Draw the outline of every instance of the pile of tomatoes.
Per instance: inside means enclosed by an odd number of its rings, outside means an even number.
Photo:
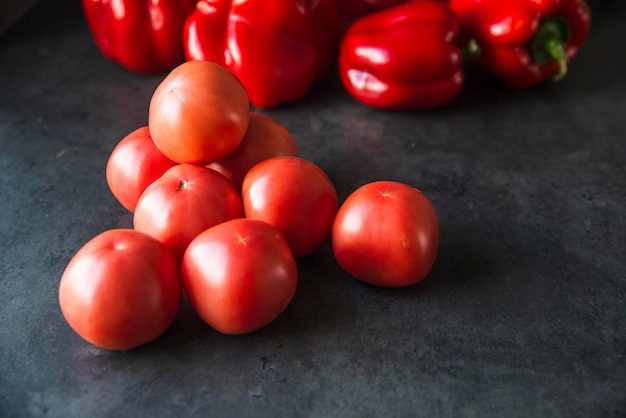
[[[105,176],[112,193],[133,215],[133,228],[108,230],[91,239],[72,257],[61,278],[58,298],[64,318],[81,337],[100,348],[124,351],[156,339],[171,325],[180,309],[184,291],[194,311],[212,328],[226,334],[250,333],[271,323],[288,307],[297,289],[297,259],[315,252],[329,236],[337,263],[353,277],[375,286],[402,287],[418,283],[430,272],[436,258],[439,232],[436,211],[427,197],[413,187],[398,182],[382,181],[366,184],[349,195],[340,207],[335,185],[320,167],[299,156],[295,139],[277,120],[252,111],[244,87],[227,69],[211,62],[195,61],[183,63],[168,74],[154,92],[150,102],[148,126],[141,127],[120,141],[109,157]]]

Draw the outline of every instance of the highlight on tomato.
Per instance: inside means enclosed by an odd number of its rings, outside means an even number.
[[[262,221],[242,218],[225,222],[208,229],[196,237],[189,245],[182,259],[181,269],[185,291],[195,312],[209,325],[221,333],[230,334],[244,334],[260,329],[275,320],[287,307],[293,298],[297,285],[297,266],[288,244],[280,232],[270,225]]]
[[[335,187],[327,175],[320,167],[309,161],[298,157],[283,156],[270,158],[257,164],[248,172],[243,181],[241,194],[246,217],[265,221],[279,230],[285,237],[296,258],[302,257],[315,251],[330,234],[333,222],[338,206],[338,197]]]
[[[74,255],[63,273],[59,287],[59,304],[64,317],[72,329],[85,340],[98,347],[111,350],[127,350],[147,343],[157,338],[170,327],[178,312],[182,301],[182,284],[177,261],[169,249],[159,241],[141,232],[130,229],[115,229],[103,232],[90,240]]]
[[[349,274],[355,278],[370,284],[383,287],[396,288],[416,284],[425,278],[432,269],[437,255],[439,239],[439,224],[435,208],[427,197],[417,189],[404,183],[389,181],[378,181],[361,186],[347,197],[339,209],[332,228],[332,249],[338,264]]]

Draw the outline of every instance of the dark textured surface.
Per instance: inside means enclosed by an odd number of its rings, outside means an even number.
[[[429,196],[440,213],[441,251],[431,275],[418,286],[399,290],[378,289],[350,279],[335,263],[328,242],[315,254],[299,261],[300,280],[296,297],[282,316],[268,327],[246,336],[225,336],[209,329],[185,305],[174,325],[159,340],[127,353],[101,351],[82,341],[65,323],[57,303],[58,282],[67,262],[83,243],[108,228],[132,226],[132,218],[109,193],[104,174],[107,157],[119,139],[146,122],[149,98],[162,76],[140,76],[123,70],[100,56],[84,23],[78,1],[44,1],[0,40],[0,417],[239,416],[413,416],[626,417],[626,40],[623,35],[624,3],[607,3],[596,17],[590,39],[564,81],[525,91],[511,91],[477,71],[470,71],[466,87],[452,106],[425,112],[378,112],[355,103],[332,76],[299,104],[265,112],[283,123],[297,139],[302,155],[326,169],[342,199],[364,182],[389,178],[413,184]]]

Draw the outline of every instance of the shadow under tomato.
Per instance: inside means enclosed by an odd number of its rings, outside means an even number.
[[[323,334],[340,325],[345,315],[345,304],[344,279],[341,275],[342,271],[335,261],[330,243],[327,239],[314,253],[297,259],[298,273],[298,286],[292,302],[284,312],[272,323],[263,329],[259,333],[277,334],[289,336]]]
[[[429,275],[422,283],[422,291],[425,293],[444,293],[444,294],[460,287],[473,287],[479,278],[490,276],[488,271],[493,271],[495,267],[494,261],[485,259],[485,255],[480,253],[469,247],[460,244],[454,245],[448,245],[444,244],[439,247],[437,259]]]
[[[168,329],[159,337],[153,341],[143,346],[138,347],[136,351],[140,351],[145,350],[149,351],[156,350],[178,350],[185,346],[197,343],[201,343],[217,332],[207,325],[194,311],[187,297],[183,293],[183,300],[177,316]]]
[[[281,338],[292,338],[305,335],[312,336],[340,323],[344,310],[343,301],[345,294],[342,290],[342,285],[350,282],[341,276],[341,271],[334,260],[330,243],[326,242],[313,254],[297,259],[298,269],[298,285],[293,299],[286,309],[274,321],[260,329],[250,333],[233,336],[222,334],[209,326],[195,313],[187,297],[184,296],[180,311],[171,326],[158,339],[137,349],[140,350],[177,350],[187,346],[209,346],[213,344],[232,344],[225,340],[244,339],[250,342]]]
[[[459,241],[452,246],[445,242],[440,246],[437,259],[430,274],[422,281],[414,285],[397,289],[382,288],[364,283],[348,275],[337,263],[332,252],[331,244],[329,239],[315,253],[298,259],[298,286],[293,300],[283,313],[271,323],[252,333],[234,336],[224,335],[213,329],[201,320],[185,296],[178,316],[166,332],[156,340],[136,350],[174,351],[186,348],[193,351],[218,346],[232,347],[244,340],[249,344],[264,344],[274,341],[315,341],[352,332],[356,328],[364,329],[380,326],[374,323],[379,315],[388,316],[391,320],[421,305],[446,304],[445,299],[459,294],[459,287],[466,288],[461,291],[472,293],[472,288],[495,285],[484,281],[497,276],[497,263],[487,259],[485,254],[475,250],[470,239],[465,245]]]

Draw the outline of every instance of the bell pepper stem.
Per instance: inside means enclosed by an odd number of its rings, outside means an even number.
[[[559,66],[559,70],[553,77],[554,81],[559,81],[566,75],[568,67],[568,58],[563,43],[559,40],[552,40],[546,44],[546,49],[552,58],[557,62]]]
[[[473,60],[479,57],[481,53],[481,49],[479,43],[474,39],[470,39],[467,44],[465,48],[461,48],[460,51],[461,57],[463,61]]]
[[[554,74],[553,79],[557,81],[563,78],[567,72],[569,60],[565,46],[567,41],[571,36],[568,23],[565,19],[555,17],[544,20],[531,40],[528,46],[533,61],[538,64],[543,64],[554,61],[558,63],[558,71]]]

